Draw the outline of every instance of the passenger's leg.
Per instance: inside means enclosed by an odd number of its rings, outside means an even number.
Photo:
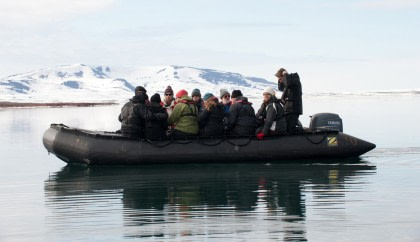
[[[261,126],[257,128],[255,134],[257,134],[261,132],[262,132],[262,131],[264,127],[265,126]]]
[[[296,128],[299,115],[300,114],[291,113],[286,115],[287,125],[287,133],[290,134],[298,132]]]

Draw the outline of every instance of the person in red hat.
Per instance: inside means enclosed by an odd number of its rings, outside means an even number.
[[[198,110],[196,106],[194,101],[188,96],[188,92],[183,89],[176,93],[176,99],[177,103],[175,106],[168,119],[168,125],[174,125],[174,128],[169,136],[176,137],[186,137],[195,136],[198,134],[199,128],[197,119],[198,115]]]

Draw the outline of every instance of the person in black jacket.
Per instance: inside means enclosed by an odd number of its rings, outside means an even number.
[[[263,139],[263,137],[269,135],[282,134],[286,133],[287,125],[286,119],[284,115],[283,108],[279,100],[275,96],[275,92],[273,88],[267,86],[263,93],[263,102],[259,110],[256,115],[259,128],[258,126],[256,133],[258,139]]]
[[[145,123],[146,119],[150,118],[150,113],[147,109],[145,102],[148,98],[146,92],[139,92],[122,107],[121,112],[118,118],[121,123],[121,132],[123,136],[130,137],[144,138],[144,133]]]
[[[256,123],[255,111],[252,106],[252,103],[248,102],[247,98],[242,96],[238,96],[231,106],[229,112],[228,123],[229,135],[246,136],[251,136],[255,135]]]
[[[204,102],[202,98],[201,97],[201,93],[199,89],[196,88],[192,90],[191,97],[193,101],[194,101],[199,113],[201,112],[204,107]]]
[[[140,95],[138,94],[142,93],[147,95],[147,91],[144,87],[140,86],[137,86],[134,91],[134,95]]]
[[[219,103],[217,98],[211,93],[207,93],[203,96],[204,106],[201,112],[198,117],[198,121],[200,129],[200,136],[223,136],[224,132],[224,121],[223,123],[224,115],[224,109],[223,105]]]
[[[220,89],[220,101],[219,103],[223,106],[224,112],[224,122],[225,134],[229,133],[228,132],[228,124],[229,110],[232,103],[230,99],[230,95],[228,91],[225,89]]]
[[[160,95],[156,92],[152,97],[151,95],[150,101],[147,107],[151,114],[151,118],[150,118],[146,120],[145,129],[145,138],[150,139],[161,139],[166,138],[166,131],[168,128],[168,122],[167,124],[168,115],[165,108],[164,108],[160,105],[161,101]]]
[[[280,100],[284,105],[284,113],[286,117],[287,123],[287,133],[294,133],[298,131],[297,127],[299,115],[301,115],[303,110],[302,105],[302,88],[301,84],[300,79],[297,73],[293,73],[289,74],[284,68],[280,68],[275,75],[278,79],[278,86],[279,90],[283,92],[282,96]]]

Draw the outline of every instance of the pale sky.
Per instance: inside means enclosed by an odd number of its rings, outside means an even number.
[[[239,0],[79,0],[0,0],[0,78],[41,68],[78,63],[93,65],[106,65],[118,67],[129,67],[161,65],[180,65],[234,72],[275,81],[274,73],[281,67],[300,74],[304,92],[404,89],[420,89],[420,0],[341,0],[289,0],[261,0],[257,1]]]

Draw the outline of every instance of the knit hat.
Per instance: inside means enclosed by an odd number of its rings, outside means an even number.
[[[204,97],[203,95],[203,100],[205,101],[215,96],[211,93],[205,93]]]
[[[201,97],[201,95],[200,90],[196,88],[197,89],[193,89],[191,94],[192,98],[193,96],[197,96]]]
[[[135,95],[136,95],[140,92],[145,93],[147,92],[145,88],[141,86],[137,86],[134,91],[135,91]]]
[[[161,98],[159,94],[157,93],[155,93],[155,94],[151,96],[150,101],[155,103],[159,103],[161,102]]]
[[[221,98],[225,95],[230,93],[225,89],[220,89],[220,98]]]
[[[174,93],[171,87],[172,86],[167,86],[167,87],[164,92],[164,94],[167,94],[174,95]]]
[[[239,90],[233,90],[231,96],[231,98],[236,98],[240,96],[242,96],[242,92]]]
[[[275,75],[277,77],[282,77],[283,76],[283,72],[287,70],[284,68],[280,68]]]
[[[271,87],[266,87],[263,92],[264,93],[268,93],[272,95],[273,96],[275,96],[275,92],[273,88]]]
[[[188,95],[188,92],[186,90],[182,89],[176,93],[176,98],[181,98],[183,96]]]

